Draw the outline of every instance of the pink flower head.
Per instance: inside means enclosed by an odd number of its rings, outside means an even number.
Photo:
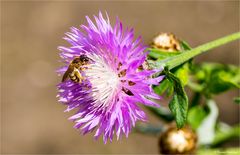
[[[84,134],[90,132],[95,131],[95,139],[102,135],[105,144],[109,138],[111,142],[115,133],[118,140],[123,133],[127,137],[132,128],[135,124],[137,120],[146,121],[146,114],[139,108],[138,104],[143,104],[149,106],[153,106],[157,107],[160,106],[149,99],[160,99],[160,97],[153,92],[151,85],[159,83],[163,77],[151,78],[152,74],[156,73],[156,70],[149,70],[139,69],[145,61],[148,53],[143,51],[147,48],[142,45],[140,36],[138,39],[134,40],[134,34],[133,29],[128,29],[124,30],[121,22],[117,18],[116,23],[112,28],[107,14],[105,20],[100,12],[98,17],[94,16],[95,20],[94,23],[87,15],[86,18],[89,25],[80,25],[81,30],[73,27],[71,28],[71,32],[66,33],[65,39],[72,45],[69,47],[59,47],[60,52],[61,50],[60,56],[65,64],[59,71],[60,74],[64,74],[72,60],[77,57],[84,55],[90,59],[89,64],[82,66],[83,70],[79,70],[84,79],[82,82],[75,82],[70,79],[60,83],[58,86],[58,93],[59,101],[67,105],[66,112],[76,108],[77,110],[76,114],[69,118],[75,122],[74,127],[78,129]]]

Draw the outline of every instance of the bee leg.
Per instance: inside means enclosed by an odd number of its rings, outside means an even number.
[[[82,71],[86,70],[86,68],[81,68]]]
[[[77,68],[75,71],[74,69],[74,74],[78,81],[77,82],[81,83],[82,81],[83,79],[84,81],[84,78],[81,74]]]

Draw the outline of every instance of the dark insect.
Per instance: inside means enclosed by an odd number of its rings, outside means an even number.
[[[80,56],[73,59],[69,65],[68,69],[67,70],[64,74],[62,79],[62,83],[63,82],[69,78],[74,82],[81,83],[84,78],[81,74],[80,71],[84,70],[85,69],[81,67],[84,65],[87,65],[88,64],[90,59],[85,55],[80,55]]]

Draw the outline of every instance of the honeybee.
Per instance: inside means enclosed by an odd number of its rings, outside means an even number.
[[[84,70],[85,69],[81,67],[84,65],[87,65],[88,64],[90,59],[85,55],[79,55],[81,56],[77,57],[71,61],[67,70],[64,74],[62,79],[62,83],[63,82],[69,78],[74,82],[79,83],[81,83],[83,79],[85,78],[81,75],[80,70]]]

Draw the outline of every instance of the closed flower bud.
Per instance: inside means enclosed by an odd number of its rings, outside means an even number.
[[[189,128],[191,127],[185,127],[181,129],[177,129],[175,126],[171,126],[160,136],[159,145],[160,148],[160,152],[164,154],[182,154],[193,153],[196,147],[197,139],[197,137],[195,133]]]
[[[175,51],[180,51],[181,49],[180,42],[176,37],[174,34],[170,33],[160,33],[160,34],[156,36],[153,40],[152,45],[153,48],[155,48],[168,51],[170,52]]]

